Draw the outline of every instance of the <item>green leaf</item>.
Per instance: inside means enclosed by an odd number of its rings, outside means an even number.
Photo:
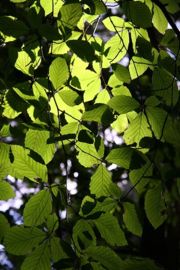
[[[118,64],[115,69],[115,73],[114,71],[116,77],[121,81],[125,83],[130,83],[131,79],[130,74],[128,68],[127,68],[122,65]]]
[[[14,226],[12,227],[11,227],[5,236],[5,246],[8,252],[15,255],[25,255],[29,253],[34,248],[38,246],[46,237],[46,233],[37,228],[33,227],[34,228],[26,228],[22,226]]]
[[[80,219],[77,222],[73,228],[73,241],[75,245],[77,250],[80,251],[86,249],[90,246],[95,246],[96,244],[96,237],[93,230],[91,226],[88,222],[88,221]]]
[[[26,51],[22,50],[17,52],[17,56],[14,66],[23,73],[27,75],[32,76],[33,74],[33,64],[32,59],[28,53]]]
[[[66,42],[68,43],[67,44],[70,49],[81,59],[86,62],[93,62],[91,61],[95,60],[95,51],[93,47],[94,46],[91,46],[89,42],[82,40],[70,40]]]
[[[24,224],[27,226],[37,226],[43,223],[50,213],[51,213],[52,209],[52,205],[51,196],[48,190],[41,190],[36,194],[32,196],[26,204],[24,210],[23,214],[24,220]]]
[[[48,242],[47,241],[42,244],[42,245],[37,248],[27,257],[25,259],[21,267],[21,270],[51,270],[50,256],[50,252],[48,244]]]
[[[60,9],[63,4],[63,1],[62,0],[56,1],[52,1],[40,0],[40,4],[44,10],[45,12],[45,16],[46,16],[53,12],[53,14],[56,18],[57,16],[57,15]]]
[[[102,22],[106,28],[110,31],[111,31],[115,32],[120,30],[121,29],[125,26],[125,22],[124,19],[117,16],[109,16],[102,21]]]
[[[113,250],[108,247],[100,246],[97,246],[93,247],[89,247],[86,251],[87,254],[89,258],[98,262],[106,268],[106,269],[111,270],[119,269],[123,269],[123,262],[120,258]]]
[[[25,141],[25,146],[28,148],[33,150],[38,153],[42,157],[46,164],[50,162],[52,159],[54,155],[55,151],[55,144],[48,144],[47,141],[50,137],[50,132],[48,131],[35,130],[29,129],[26,134]]]
[[[5,36],[7,36],[17,38],[24,35],[28,32],[28,28],[23,22],[16,18],[11,16],[1,16],[0,19],[0,32]]]
[[[10,171],[11,166],[10,162],[9,155],[10,146],[7,144],[1,142],[0,145],[0,180],[7,176],[9,171]]]
[[[127,30],[125,28],[124,30],[115,35],[107,41],[105,45],[104,50],[106,57],[110,64],[119,62],[127,53],[128,48],[129,44],[129,34]]]
[[[148,7],[143,3],[139,1],[127,1],[123,3],[123,8],[126,15],[129,20],[133,22],[133,24],[134,24],[140,27],[145,28],[151,27],[152,23],[152,16],[150,11]]]
[[[14,170],[17,177],[22,179],[25,177],[29,178],[30,180],[34,181],[38,178],[42,179],[42,181],[47,182],[47,167],[44,165],[32,159],[29,155],[29,150],[17,145],[12,145],[11,147],[12,153],[14,157],[14,162],[13,160],[12,166]]]
[[[49,231],[52,232],[57,230],[59,226],[59,223],[57,215],[54,213],[50,215],[47,217],[47,219],[46,224]]]
[[[152,63],[146,59],[145,59],[141,57],[133,56],[130,61],[129,68],[130,75],[132,80],[133,80],[137,78],[143,74],[148,68],[150,66],[152,66]]]
[[[147,217],[149,221],[156,230],[165,220],[166,220],[167,216],[165,212],[166,209],[165,200],[163,197],[161,185],[162,184],[158,181],[153,188],[149,189],[146,194],[145,197],[145,210]]]
[[[68,28],[72,29],[75,28],[82,15],[82,9],[80,4],[78,3],[70,3],[63,5],[61,9],[60,10],[60,19],[59,21],[64,28]]]
[[[129,147],[123,146],[118,148],[110,150],[110,151],[107,157],[106,158],[107,161],[111,163],[114,163],[126,169],[129,169],[131,162],[134,151],[135,150]]]
[[[167,112],[160,108],[149,106],[146,108],[146,112],[148,119],[148,120],[155,135],[157,139],[162,139],[163,135],[163,131],[165,122],[167,119]]]
[[[167,30],[168,22],[163,12],[157,5],[153,3],[153,15],[152,22],[154,26],[161,34],[165,34],[166,28]]]
[[[142,227],[139,221],[134,204],[132,204],[127,202],[123,204],[124,209],[123,220],[128,230],[132,233],[140,237],[141,237],[142,233]]]
[[[124,140],[127,145],[135,143],[139,144],[140,140],[144,137],[150,137],[152,136],[150,128],[145,115],[143,114],[145,113],[140,112],[131,122],[128,128],[124,133],[124,137],[123,135]]]
[[[127,245],[127,242],[124,233],[120,227],[117,220],[112,214],[108,213],[104,214],[102,214],[99,218],[94,221],[94,222],[102,237],[103,238],[107,241],[107,243],[113,246],[123,246]]]
[[[116,130],[116,132],[120,133],[120,134],[122,133],[126,130],[128,126],[128,121],[127,116],[126,114],[122,114],[120,115],[119,115],[115,121],[111,124],[112,128]]]
[[[9,183],[4,181],[0,181],[0,200],[2,200],[6,201],[10,199],[15,197],[15,193],[12,187]]]
[[[120,114],[123,114],[134,110],[138,108],[139,107],[139,103],[133,98],[125,95],[121,95],[113,97],[112,97],[108,103],[108,105]]]
[[[49,68],[49,76],[51,83],[52,81],[53,86],[56,90],[60,89],[64,83],[68,80],[69,76],[69,72],[67,64],[65,59],[60,57],[56,57],[52,62]]]
[[[67,254],[66,254],[61,245],[61,240],[57,237],[52,237],[50,240],[50,248],[51,256],[54,262],[56,262],[62,259],[64,259],[68,258]]]
[[[27,1],[29,0],[10,0],[10,2],[15,3],[22,3]]]
[[[59,91],[59,94],[63,101],[69,106],[74,106],[80,104],[82,101],[82,99],[80,95],[75,91],[74,91],[71,89],[67,87],[64,87],[63,89]]]
[[[169,106],[175,106],[178,101],[179,95],[179,94],[176,81],[175,81],[173,76],[172,76],[164,69],[160,67],[159,67],[154,70],[152,79],[153,87],[152,92],[153,90],[153,95],[155,95],[159,97],[162,97],[163,101]]]
[[[94,7],[93,14],[98,15],[105,13],[106,13],[107,9],[106,6],[102,0],[94,0],[93,2],[94,6],[93,9]]]
[[[0,243],[1,243],[4,237],[7,233],[10,227],[10,225],[6,217],[4,216],[6,215],[0,214],[0,229],[1,227],[0,232]]]
[[[152,176],[152,171],[153,167],[151,162],[149,161],[147,161],[145,165],[138,169],[131,170],[129,176],[131,182],[135,188],[138,193],[141,193],[145,191],[146,189],[147,184],[149,183],[150,179]]]
[[[82,142],[77,142],[76,144],[76,148],[79,153],[78,152],[77,159],[79,160],[80,164],[84,166],[85,167],[91,167],[96,164],[99,164],[100,162],[100,157],[94,145]]]
[[[101,105],[97,104],[95,105],[94,105],[92,110],[86,110],[83,115],[82,119],[85,121],[94,121],[99,123],[103,123],[105,125],[109,124],[109,122],[111,122],[113,118],[113,116],[110,110],[106,104]]]
[[[95,173],[92,175],[90,185],[90,190],[91,194],[95,194],[97,196],[95,197],[108,196],[110,193],[110,187],[112,182],[111,179],[111,175],[108,171],[104,165],[100,164],[97,169]]]

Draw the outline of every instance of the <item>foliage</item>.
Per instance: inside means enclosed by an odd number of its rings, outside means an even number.
[[[180,37],[175,21],[178,10],[178,1],[143,0],[139,1],[65,0],[3,0],[0,4],[0,97],[1,101],[0,118],[0,200],[6,201],[16,196],[24,185],[28,191],[22,195],[23,205],[17,211],[22,219],[19,223],[10,215],[10,209],[0,215],[0,241],[15,269],[30,270],[70,269],[123,270],[143,269],[156,270],[161,269],[160,260],[142,252],[140,246],[147,230],[147,223],[155,229],[161,228],[165,236],[170,229],[175,231],[180,223],[178,215],[180,188],[180,136],[178,79],[180,79],[179,68],[179,47]],[[73,195],[68,187],[68,182],[77,183],[77,192]],[[107,140],[107,132],[123,140],[120,146],[115,139]],[[36,188],[36,193],[29,196],[28,189]],[[18,179],[24,180],[19,188],[16,184]],[[168,22],[172,29],[167,29]],[[66,218],[62,217],[65,210]],[[12,177],[17,180],[11,182]]]

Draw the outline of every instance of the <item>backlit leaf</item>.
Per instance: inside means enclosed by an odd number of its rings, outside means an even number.
[[[68,80],[69,76],[69,72],[67,64],[65,59],[59,57],[52,61],[52,62],[49,68],[49,77],[55,89],[57,90]]]
[[[24,210],[23,214],[24,220],[24,224],[27,226],[36,226],[42,224],[51,212],[52,211],[52,207],[51,196],[48,190],[41,190],[36,194],[32,196],[26,204]]]
[[[45,232],[44,232],[37,228],[26,228],[22,226],[12,226],[8,232],[5,237],[5,245],[7,249],[8,252],[15,255],[25,255],[29,253],[33,248],[37,246],[44,240],[46,236]]]
[[[108,171],[104,166],[105,165],[99,165],[96,171],[91,178],[90,187],[91,194],[95,194],[97,197],[106,196],[110,194],[110,186],[112,182],[111,179],[111,175]]]

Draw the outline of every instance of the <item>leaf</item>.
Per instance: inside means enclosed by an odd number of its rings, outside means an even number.
[[[9,154],[10,146],[7,144],[0,142],[0,180],[3,179],[8,175],[8,171],[10,171],[11,164],[10,163]]]
[[[68,3],[64,5],[63,5],[61,9],[60,10],[60,19],[59,21],[64,28],[66,27],[71,29],[75,28],[82,15],[82,9],[80,4],[78,3]]]
[[[95,0],[93,1],[94,7],[92,8],[94,8],[93,12],[94,10],[93,14],[98,15],[102,15],[100,14],[106,13],[107,9],[106,6],[103,1],[99,0]]]
[[[51,83],[52,81],[53,86],[56,90],[60,89],[63,84],[68,80],[69,76],[69,72],[67,64],[65,59],[60,57],[56,57],[52,62],[49,68],[49,76]]]
[[[102,21],[102,22],[106,28],[110,31],[111,31],[115,32],[120,30],[121,29],[125,26],[125,22],[124,19],[117,16],[109,16]]]
[[[4,216],[6,215],[0,214],[0,229],[1,227],[0,232],[0,242],[1,244],[4,237],[7,233],[10,227],[10,225],[6,217]]]
[[[160,225],[162,225],[163,224],[167,217],[166,213],[164,211],[166,210],[165,201],[162,194],[162,190],[161,185],[158,181],[153,188],[149,189],[147,192],[145,196],[145,210],[147,217],[149,221],[156,230]]]
[[[149,183],[150,179],[152,176],[152,171],[153,167],[152,163],[148,160],[147,160],[146,164],[140,168],[138,169],[131,170],[129,176],[131,182],[139,194],[145,191],[146,189],[147,184]]]
[[[152,63],[148,60],[141,57],[133,56],[130,61],[129,68],[130,75],[132,80],[133,80],[137,78],[143,74],[148,68],[148,67],[152,65]]]
[[[0,181],[0,200],[2,200],[6,201],[10,199],[15,197],[15,193],[12,187],[9,183],[4,181]]]
[[[104,123],[102,124],[106,125],[113,120],[113,116],[110,110],[106,104],[102,104],[102,105],[97,104],[95,105],[94,105],[92,110],[86,110],[83,115],[82,119],[85,121],[94,121],[100,123]]]
[[[119,96],[112,97],[108,103],[108,105],[120,114],[123,114],[134,110],[138,108],[139,107],[139,103],[133,98],[129,96],[123,95],[117,95]]]
[[[29,0],[10,0],[10,2],[17,3],[22,3],[27,1]]]
[[[131,162],[131,161],[134,151],[132,148],[124,146],[118,148],[110,150],[110,151],[107,157],[106,158],[107,161],[111,163],[114,163],[126,169],[129,169]]]
[[[49,270],[51,269],[50,256],[50,251],[48,246],[48,242],[44,242],[44,243],[33,251],[30,255],[26,257],[21,267],[21,270]]]
[[[155,135],[157,139],[162,139],[163,135],[163,130],[165,122],[167,119],[167,112],[160,108],[149,106],[146,108],[146,112],[148,119],[148,120]]]
[[[73,241],[77,250],[80,251],[86,249],[90,246],[95,246],[96,244],[96,237],[93,230],[91,226],[88,222],[88,221],[80,219],[81,220],[78,220],[73,228]]]
[[[18,177],[22,179],[25,177],[26,177],[33,181],[38,178],[42,179],[42,181],[47,182],[47,167],[44,165],[32,159],[29,155],[29,151],[26,149],[20,146],[16,145],[12,145],[11,147],[12,153],[14,157],[14,162],[13,160],[12,166],[17,176]]]
[[[26,51],[22,50],[22,51],[17,52],[17,56],[14,66],[23,73],[27,75],[32,76],[33,74],[33,64],[32,60],[30,56]]]
[[[103,214],[98,218],[94,221],[94,222],[101,235],[101,237],[105,239],[107,242],[109,244],[113,246],[123,246],[127,245],[127,242],[124,233],[120,227],[117,220],[112,214],[108,213],[104,214]]]
[[[77,151],[79,151],[78,156],[77,154],[77,159],[78,159],[80,164],[87,168],[100,163],[100,157],[94,145],[82,142],[77,142],[76,145]]]
[[[57,215],[54,213],[52,214],[47,217],[47,222],[46,220],[47,227],[50,232],[56,231],[58,229],[59,225],[59,223]]]
[[[115,35],[107,41],[105,45],[104,50],[106,57],[110,64],[119,62],[127,53],[128,48],[129,44],[129,34],[127,30],[125,28],[124,30]]]
[[[126,83],[130,83],[131,79],[130,74],[128,69],[122,65],[118,64],[116,67],[115,72],[115,76],[121,81]]]
[[[124,133],[123,139],[127,145],[135,143],[139,144],[140,140],[144,137],[150,137],[152,136],[150,128],[145,115],[143,114],[145,113],[140,112],[131,122],[128,128]]]
[[[139,1],[127,1],[129,2],[124,2],[123,7],[125,13],[128,19],[134,23],[132,24],[134,24],[140,27],[145,28],[151,27],[152,23],[152,16],[150,11],[148,7],[143,3]]]
[[[152,22],[154,26],[161,34],[165,34],[166,28],[167,30],[168,22],[164,14],[160,8],[155,4],[153,2],[153,15]]]
[[[123,262],[120,258],[113,250],[108,247],[100,246],[97,246],[93,247],[89,247],[86,251],[87,254],[89,258],[98,262],[106,268],[106,269],[111,270],[119,269],[123,269]]]
[[[80,95],[75,91],[74,91],[71,89],[67,87],[63,88],[62,90],[60,90],[59,94],[63,101],[69,106],[74,106],[80,104],[82,101],[82,99]]]
[[[142,227],[139,221],[134,204],[132,204],[127,202],[123,204],[124,209],[123,220],[128,230],[132,233],[140,237],[141,237],[142,233]]]
[[[82,40],[70,40],[66,42],[69,48],[81,59],[86,62],[93,62],[91,61],[95,60],[95,51],[93,47],[89,42]]]
[[[119,115],[115,121],[111,124],[112,128],[116,130],[116,132],[120,133],[120,134],[124,132],[128,127],[128,121],[127,116],[126,114],[123,114]]]
[[[51,196],[48,190],[41,190],[36,194],[32,196],[26,204],[24,210],[23,214],[24,220],[24,224],[27,226],[37,226],[43,223],[50,213],[51,213],[52,209],[52,205]]]
[[[52,237],[50,240],[50,248],[51,256],[54,262],[56,262],[62,259],[64,259],[68,258],[67,254],[66,254],[61,245],[61,240],[57,237]]]
[[[110,193],[110,186],[112,182],[111,178],[111,174],[109,173],[104,165],[100,164],[97,169],[96,171],[91,178],[90,185],[90,190],[91,194],[95,194],[97,196],[95,197],[108,196]]]
[[[44,10],[45,12],[45,16],[46,16],[53,12],[53,16],[56,17],[57,17],[58,14],[60,9],[63,4],[63,1],[61,0],[55,1],[51,2],[53,1],[40,0],[40,4]]]
[[[0,32],[4,33],[3,34],[3,35],[17,38],[26,34],[27,34],[28,30],[28,28],[23,22],[16,18],[11,16],[1,16],[0,19]]]
[[[169,106],[174,106],[177,104],[179,96],[179,94],[176,81],[174,79],[166,70],[161,67],[157,67],[153,72],[153,76],[152,79],[153,87],[152,92],[153,90],[153,95],[155,95],[159,97],[162,97],[162,100]]]
[[[32,228],[26,228],[22,226],[14,226],[10,228],[5,236],[5,246],[8,252],[15,255],[25,255],[29,253],[34,248],[38,246],[46,237],[46,236],[45,232],[44,232],[39,229],[34,227]]]
[[[42,157],[46,164],[50,162],[52,159],[54,155],[55,151],[55,145],[53,144],[48,144],[47,141],[50,137],[50,132],[45,130],[41,131],[42,130],[37,130],[29,129],[26,134],[25,141],[25,145],[26,147],[31,149],[38,153]]]

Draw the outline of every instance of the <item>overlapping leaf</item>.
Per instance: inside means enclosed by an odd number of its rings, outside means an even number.
[[[23,214],[24,220],[24,224],[28,226],[36,226],[42,224],[51,212],[52,210],[52,205],[51,196],[48,190],[41,190],[36,194],[32,196],[26,204],[24,210]]]

